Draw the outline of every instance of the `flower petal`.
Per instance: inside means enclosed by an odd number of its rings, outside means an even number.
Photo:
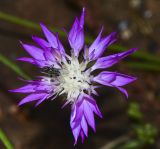
[[[134,77],[123,74],[122,74],[115,72],[104,71],[100,73],[100,74],[93,78],[93,81],[97,82],[101,84],[114,87],[114,86],[118,86],[119,87],[130,83],[136,80],[136,78]]]
[[[86,135],[87,138],[88,135],[88,128],[87,123],[84,116],[83,115],[81,122],[81,126],[85,135]]]
[[[100,73],[100,74],[93,78],[93,81],[97,82],[104,85],[117,88],[120,91],[128,98],[128,94],[126,90],[127,89],[125,89],[120,86],[123,86],[132,82],[136,80],[136,78],[134,77],[123,74],[118,73],[116,72],[112,72],[104,71]]]
[[[85,138],[83,130],[80,131],[80,132],[82,143],[83,143]]]
[[[23,44],[21,41],[21,43],[24,48],[34,59],[41,60],[45,60],[43,53],[44,51],[41,49],[35,46],[27,44]]]
[[[84,93],[81,93],[77,101],[72,105],[72,109],[70,123],[75,140],[75,144],[76,144],[79,136],[80,135],[83,143],[83,139],[84,141],[85,136],[88,137],[88,125],[90,125],[93,130],[96,131],[95,126],[94,113],[96,113],[99,117],[103,117],[102,116],[96,104],[96,103],[92,97]]]
[[[23,57],[19,58],[17,58],[17,60],[30,63],[33,64],[35,64],[35,62],[33,58]]]
[[[84,31],[83,27],[84,25],[84,21],[85,9],[83,9],[80,20],[77,18],[76,18],[70,31],[68,35],[68,39],[71,47],[73,49],[74,55],[78,57],[79,53],[82,49],[84,44]]]
[[[42,98],[43,99],[38,100],[38,101],[35,106],[36,107],[41,104],[41,103],[47,99],[48,99],[47,96],[47,95]]]
[[[118,90],[122,92],[120,93],[123,93],[126,97],[127,99],[128,97],[128,92],[126,91],[127,90],[121,87],[117,87]]]
[[[44,50],[44,56],[47,61],[55,62],[56,60],[56,59],[53,53],[53,49],[52,51],[49,47],[48,49]]]
[[[96,62],[92,67],[92,71],[96,69],[102,69],[110,67],[115,64],[119,62],[120,60],[133,53],[138,50],[136,49],[138,48],[133,48],[129,50],[124,52],[119,53],[104,57],[98,58]]]
[[[49,65],[46,60],[35,60],[35,64],[39,67],[42,68]]]
[[[102,33],[103,29],[104,28],[102,28],[99,34],[95,40],[89,48],[88,50],[89,50],[88,54],[89,60],[95,60],[100,57],[101,57],[101,56],[104,52],[107,47],[116,41],[116,32],[114,32],[104,38],[101,38]]]
[[[31,94],[26,97],[20,101],[18,105],[21,106],[21,105],[26,103],[29,102],[41,99],[45,97],[47,97],[48,94],[44,93],[34,93],[36,94]]]
[[[35,89],[36,85],[30,84],[27,85],[17,89],[11,90],[9,91],[13,92],[26,93],[30,93],[35,92]]]
[[[32,39],[40,46],[44,49],[48,47],[52,47],[51,46],[48,42],[41,38],[36,36],[32,36]]]
[[[95,127],[95,123],[93,111],[91,110],[87,102],[86,101],[83,105],[84,109],[84,114],[86,119],[88,123],[92,128],[95,132],[96,131]]]
[[[59,36],[57,32],[56,35],[56,36],[58,48],[56,49],[59,49],[61,54],[61,55],[65,56],[66,53],[65,52],[64,48],[59,39]]]
[[[60,41],[58,37],[58,33],[57,32],[55,36],[45,25],[41,23],[42,24],[40,24],[43,31],[46,37],[52,48],[57,49],[58,49],[61,54],[64,54],[65,52],[64,48]]]
[[[42,23],[40,23],[40,25],[45,36],[50,44],[53,48],[57,48],[58,47],[57,43],[57,39],[55,35]]]
[[[76,113],[76,106],[73,105],[71,113],[70,123],[71,129],[72,127],[72,132],[75,140],[75,144],[76,144],[80,133],[80,129],[81,129],[80,125],[76,125],[75,127],[75,121],[74,121]]]
[[[85,94],[83,95],[85,100],[87,101],[88,105],[92,111],[96,114],[101,118],[102,118],[102,115],[97,105],[95,100],[89,95],[87,94]]]
[[[93,101],[92,105],[89,101],[88,104],[89,106],[95,114],[97,114],[101,119],[102,117],[102,115],[95,101]]]
[[[75,144],[77,144],[77,141],[80,133],[80,129],[81,129],[79,125],[78,127],[77,127],[73,129],[72,130],[73,136],[74,134]]]
[[[136,78],[131,76],[129,76],[124,74],[116,73],[116,78],[112,83],[112,85],[117,86],[122,86],[130,83],[136,80]]]
[[[83,29],[85,17],[85,8],[83,8],[82,13],[80,19],[80,25]]]

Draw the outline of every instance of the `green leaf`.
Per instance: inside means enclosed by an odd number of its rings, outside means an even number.
[[[138,121],[142,119],[143,115],[141,111],[140,112],[140,107],[138,103],[134,102],[131,102],[129,105],[128,112],[128,116],[133,119],[138,120]]]
[[[135,131],[139,140],[143,143],[146,144],[154,144],[156,136],[157,136],[158,132],[157,128],[148,123],[146,124],[137,126],[136,128],[135,126]]]
[[[140,149],[141,145],[141,143],[137,140],[132,140],[128,141],[124,144],[119,147],[115,148],[118,149]]]
[[[27,80],[31,78],[18,66],[13,62],[4,56],[5,55],[0,54],[0,62],[1,62],[16,73],[25,79],[27,79]]]
[[[12,144],[9,140],[8,138],[2,130],[1,128],[0,131],[0,139],[6,148],[7,149],[14,149],[13,145]]]
[[[160,64],[155,64],[147,62],[125,62],[126,66],[127,64],[128,66],[138,70],[142,70],[141,69],[148,71],[154,71],[159,72],[160,70]]]
[[[37,31],[41,30],[40,26],[39,24],[32,21],[31,21],[17,17],[10,14],[4,13],[5,12],[0,12],[0,19],[1,19],[8,22],[21,26],[28,28],[34,29],[35,30],[39,30]],[[55,32],[59,32],[60,36],[65,37],[66,37],[66,35],[62,30],[52,27],[50,28]]]

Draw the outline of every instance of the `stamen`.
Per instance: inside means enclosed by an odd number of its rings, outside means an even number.
[[[72,103],[78,97],[80,93],[84,91],[89,89],[90,88],[90,84],[87,82],[90,82],[89,76],[90,78],[90,73],[84,71],[86,68],[87,63],[86,62],[82,62],[80,64],[78,58],[76,58],[73,54],[68,61],[67,59],[67,63],[64,63],[61,70],[59,70],[60,75],[57,77],[59,81],[61,86],[63,89],[63,93],[69,94],[67,100],[70,100]]]

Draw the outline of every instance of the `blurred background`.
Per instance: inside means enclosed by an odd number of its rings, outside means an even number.
[[[160,0],[101,0],[97,1],[81,0],[0,0],[0,92],[0,149],[73,149],[71,148],[83,149],[160,149],[160,137],[159,133],[160,123],[160,41]],[[86,6],[85,32],[87,35],[87,43],[89,44],[92,39],[96,37],[99,32],[102,25],[104,26],[104,35],[108,34],[114,31],[118,32],[119,38],[118,43],[109,48],[105,54],[109,54],[114,53],[128,49],[132,47],[136,47],[140,49],[137,53],[122,61],[111,69],[138,77],[138,80],[132,84],[126,86],[129,93],[129,99],[126,101],[124,96],[115,89],[105,87],[99,90],[100,97],[95,98],[103,114],[103,119],[99,119],[95,116],[97,132],[95,134],[90,128],[89,137],[82,145],[80,140],[77,146],[73,146],[74,141],[69,124],[70,114],[70,108],[69,106],[61,110],[62,103],[61,96],[53,101],[45,102],[35,108],[33,103],[29,104],[17,108],[17,103],[25,96],[18,94],[9,93],[8,90],[20,87],[24,82],[19,80],[18,77],[27,77],[26,74],[33,78],[39,71],[32,65],[16,61],[16,58],[27,55],[20,45],[19,40],[31,43],[31,35],[38,35],[43,36],[37,25],[40,22],[52,27],[54,31],[63,28],[69,30],[74,20],[75,16],[80,15],[83,6]],[[61,40],[68,47],[67,41],[62,32]]]

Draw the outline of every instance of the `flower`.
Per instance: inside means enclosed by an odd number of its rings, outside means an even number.
[[[58,33],[55,34],[50,31],[45,25],[41,23],[41,27],[46,39],[35,36],[31,37],[36,43],[38,47],[33,45],[27,44],[21,42],[24,49],[28,52],[31,57],[22,57],[17,60],[28,62],[39,67],[43,75],[38,77],[37,80],[33,80],[27,81],[28,84],[20,88],[10,91],[14,92],[25,93],[30,94],[19,102],[19,106],[32,101],[36,101],[36,106],[46,100],[54,100],[58,96],[64,94],[66,95],[66,99],[63,106],[64,108],[67,104],[71,104],[71,111],[70,124],[76,144],[80,135],[83,143],[85,137],[88,137],[88,125],[96,132],[94,117],[94,113],[95,114],[102,119],[102,115],[99,109],[93,96],[94,95],[99,96],[95,89],[100,86],[96,84],[99,84],[116,88],[120,91],[127,97],[128,97],[127,91],[122,87],[136,80],[136,78],[131,76],[126,75],[116,72],[108,71],[104,71],[104,70],[95,76],[94,71],[98,69],[105,69],[119,62],[120,60],[133,53],[138,49],[134,48],[127,51],[115,54],[108,56],[102,56],[106,48],[117,40],[115,31],[108,36],[102,38],[103,27],[99,34],[93,43],[88,47],[84,46],[84,23],[85,11],[84,7],[80,18],[76,18],[70,31],[68,34],[68,40],[71,47],[71,55],[68,55],[59,39]],[[83,60],[79,58],[83,53]]]

